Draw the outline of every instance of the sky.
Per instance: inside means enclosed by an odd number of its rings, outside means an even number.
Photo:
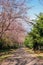
[[[28,14],[30,17],[32,19],[36,17],[35,15],[40,13],[41,11],[43,14],[43,7],[43,0],[41,0],[40,1],[42,1],[42,2],[40,2],[39,1],[39,0],[37,0],[31,0],[29,3],[29,0],[27,2],[27,6],[32,7],[28,12]]]

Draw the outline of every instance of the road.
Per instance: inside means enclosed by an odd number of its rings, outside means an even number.
[[[39,58],[32,57],[32,55],[24,50],[24,48],[19,48],[19,50],[18,48],[14,54],[13,52],[13,56],[9,57],[2,61],[0,65],[43,65],[43,60],[37,59]]]

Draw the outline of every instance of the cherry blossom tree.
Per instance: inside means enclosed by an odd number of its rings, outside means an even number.
[[[19,43],[23,43],[24,39],[22,38],[25,38],[25,31],[23,27],[19,22],[18,24],[18,19],[22,19],[24,21],[29,22],[29,18],[27,18],[27,10],[30,9],[30,6],[29,8],[26,6],[26,2],[25,1],[27,0],[0,0],[1,11],[0,14],[0,39],[1,39],[6,36],[8,38],[9,36],[10,40],[14,40]],[[21,22],[21,21],[20,20],[20,22]]]
[[[0,39],[6,31],[9,31],[14,29],[14,26],[13,28],[9,27],[12,25],[13,27],[12,22],[14,22],[14,25],[17,18],[19,18],[24,19],[25,17],[24,16],[26,15],[26,11],[27,9],[24,3],[25,3],[25,0],[21,2],[20,2],[16,0],[0,0],[0,6],[2,6],[2,11],[0,13]]]

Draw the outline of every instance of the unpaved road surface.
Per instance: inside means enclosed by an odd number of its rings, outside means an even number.
[[[25,51],[24,48],[21,48],[19,49],[15,52],[13,56],[7,58],[0,63],[0,65],[43,65],[43,60],[37,59],[39,58],[32,57],[32,55]]]

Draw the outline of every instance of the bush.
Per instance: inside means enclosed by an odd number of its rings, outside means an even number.
[[[4,46],[5,41],[2,39],[0,39],[0,48],[1,50]]]
[[[24,44],[25,46],[29,48],[33,48],[33,45],[32,42],[33,44],[32,37],[26,37]]]
[[[15,49],[19,47],[17,43],[12,43],[14,42],[10,40],[6,38],[7,39],[4,38],[2,39],[0,39],[0,50],[3,49],[3,50],[8,49]]]

